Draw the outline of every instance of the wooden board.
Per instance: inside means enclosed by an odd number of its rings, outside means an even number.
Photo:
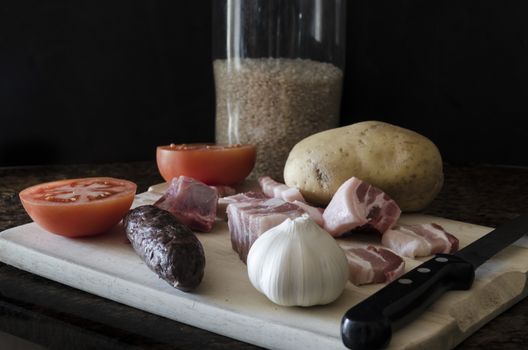
[[[277,306],[255,290],[250,284],[245,266],[232,250],[226,223],[218,221],[213,233],[197,234],[205,249],[207,263],[204,280],[194,294],[184,293],[171,287],[148,269],[132,249],[120,227],[103,236],[84,239],[69,239],[48,233],[33,223],[13,228],[0,233],[0,260],[16,267],[91,293],[159,315],[247,342],[270,348],[299,349],[338,349],[343,347],[340,337],[340,320],[346,310],[383,286],[381,285],[355,287],[349,283],[341,297],[329,305],[306,308]],[[483,265],[478,271],[474,287],[469,291],[450,292],[442,297],[419,318],[394,334],[390,349],[447,349],[452,348],[485,323],[527,294],[526,279],[528,268],[528,244],[526,240],[520,240]],[[437,222],[458,236],[462,247],[488,232],[489,228],[424,215],[410,215],[400,218],[402,223]],[[134,205],[149,204],[156,200],[165,185],[152,187],[151,191],[137,196]],[[421,261],[406,259],[407,270],[418,265]]]

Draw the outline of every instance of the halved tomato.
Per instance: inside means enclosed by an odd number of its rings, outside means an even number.
[[[20,192],[19,196],[24,207],[28,214],[39,226],[52,233],[69,237],[91,236],[104,233],[117,224],[124,216],[131,207],[135,194],[137,186],[132,182],[125,180],[106,177],[95,177],[93,178],[70,179],[40,184],[27,188]]]
[[[227,146],[208,144],[182,144],[178,145],[172,144],[167,146],[158,146],[156,155],[158,168],[163,178],[167,181],[171,181],[173,177],[187,176],[203,182],[209,185],[234,185],[240,183],[249,175],[255,164],[256,156],[256,147],[253,145],[225,145]]]

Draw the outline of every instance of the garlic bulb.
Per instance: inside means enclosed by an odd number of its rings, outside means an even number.
[[[330,303],[340,296],[347,282],[349,271],[347,260],[343,251],[332,236],[321,228],[306,214],[293,220],[288,219],[281,224],[267,231],[258,238],[251,247],[247,259],[248,275],[253,286],[276,304],[287,306],[307,306]]]

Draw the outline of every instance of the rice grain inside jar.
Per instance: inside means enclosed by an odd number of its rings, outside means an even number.
[[[338,126],[344,65],[345,2],[341,0],[255,0],[251,1],[217,0],[213,4],[213,49],[214,59],[213,63],[216,95],[216,142],[223,144],[249,143],[257,145],[257,161],[251,177],[269,175],[278,180],[282,180],[284,165],[290,150],[300,140],[314,133]]]

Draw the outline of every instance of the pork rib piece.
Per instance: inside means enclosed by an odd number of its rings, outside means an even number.
[[[274,180],[268,176],[264,176],[257,179],[260,185],[262,190],[267,196],[271,197],[280,198],[288,202],[292,202],[296,201],[305,202],[305,200],[300,192],[298,188],[288,186],[284,184],[278,182]]]
[[[451,234],[445,231],[443,227],[434,223],[429,224],[407,225],[397,225],[385,232],[382,238],[382,245],[391,249],[399,254],[410,258],[427,256],[439,253],[453,253],[457,251],[459,247],[459,242],[457,238]]]
[[[294,219],[296,217],[303,215],[304,211],[294,204],[286,202],[278,198],[269,198],[264,200],[250,202],[232,203],[227,206],[228,225],[231,237],[232,248],[238,253],[241,260],[245,263],[250,247],[261,234],[278,225],[288,218]]]
[[[234,195],[221,198],[218,199],[217,208],[217,216],[221,219],[226,220],[228,219],[226,210],[228,205],[232,203],[243,203],[258,202],[269,199],[264,193],[260,192],[247,192],[243,193],[239,193]]]
[[[210,185],[210,187],[217,191],[218,198],[216,215],[219,219],[223,220],[227,220],[227,216],[226,211],[227,206],[231,201],[223,199],[227,197],[236,195],[237,193],[236,189],[232,187],[224,185],[216,185],[214,186]]]
[[[303,202],[296,200],[292,202],[292,203],[296,205],[306,212],[314,222],[318,224],[322,228],[324,224],[323,219],[323,215],[324,209],[322,208],[312,206],[304,202]]]
[[[389,282],[394,280],[403,274],[405,269],[405,263],[402,258],[389,250],[381,247],[368,246],[366,247],[360,247],[346,239],[338,239],[336,240],[344,251],[348,261],[350,271],[349,280],[353,284],[358,285]]]
[[[400,217],[401,211],[398,205],[385,193],[379,189],[357,178],[353,177],[341,185],[335,193],[323,214],[324,227],[333,237],[338,237],[352,230],[374,230],[382,234],[395,224]]]
[[[278,182],[267,176],[259,177],[259,183],[264,194],[270,197],[280,198],[288,202],[290,202],[298,206],[306,212],[319,226],[323,227],[323,218],[322,216],[324,209],[322,208],[312,206],[306,203],[298,188],[288,186]]]
[[[201,182],[189,177],[181,176],[177,178],[173,178],[169,187],[165,193],[154,205],[171,213],[182,223],[194,231],[209,232],[212,228],[215,221],[216,215],[218,196],[216,189],[210,187]]]

